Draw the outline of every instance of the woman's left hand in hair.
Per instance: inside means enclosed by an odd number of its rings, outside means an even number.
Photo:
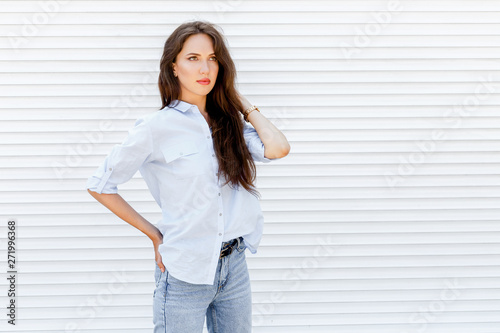
[[[238,92],[239,98],[244,109],[239,111],[242,112],[247,109],[251,107],[252,105],[248,100],[247,98],[242,95]]]
[[[257,132],[264,145],[264,155],[266,158],[273,159],[285,157],[290,152],[290,146],[284,134],[270,121],[260,112],[256,110],[249,113],[247,118]],[[241,112],[253,106],[248,100],[247,98],[238,93],[243,109]]]

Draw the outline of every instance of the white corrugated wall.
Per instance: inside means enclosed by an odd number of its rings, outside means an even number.
[[[25,332],[151,333],[154,259],[150,239],[96,202],[85,190],[85,182],[114,145],[121,142],[138,117],[157,110],[160,104],[156,83],[158,65],[164,41],[172,30],[184,21],[198,18],[218,23],[224,30],[237,66],[240,91],[283,131],[293,147],[287,158],[258,166],[258,181],[266,223],[263,238],[257,255],[246,254],[252,281],[255,332],[416,333],[500,333],[500,1],[223,1],[0,1],[0,199],[2,257],[6,258],[7,219],[17,219],[17,326],[6,325],[7,281],[1,278],[1,331]],[[148,220],[156,223],[161,213],[138,172],[133,179],[119,187],[120,194]],[[2,259],[2,273],[8,264]]]

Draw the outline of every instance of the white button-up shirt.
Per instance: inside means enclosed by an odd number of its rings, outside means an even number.
[[[87,181],[87,188],[98,193],[117,193],[117,185],[126,182],[139,170],[157,204],[162,208],[162,218],[156,224],[163,236],[163,242],[159,248],[163,263],[170,274],[178,279],[195,284],[213,284],[220,253],[222,242],[242,236],[245,244],[252,254],[256,253],[262,235],[264,222],[259,200],[241,186],[232,189],[229,184],[222,186],[225,176],[218,181],[218,162],[215,154],[211,131],[205,119],[196,106],[180,100],[174,100],[171,105],[160,110],[139,118],[122,143],[114,146],[97,170]],[[248,123],[242,120],[244,127],[244,139],[254,161],[263,162],[271,162],[264,155],[264,146],[255,129]]]

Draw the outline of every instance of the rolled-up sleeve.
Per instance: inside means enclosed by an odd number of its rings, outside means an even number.
[[[117,185],[124,183],[130,179],[137,171],[143,163],[147,162],[148,158],[152,155],[153,147],[151,130],[148,124],[143,118],[137,119],[133,128],[129,130],[128,135],[121,144],[115,145],[95,172],[87,179],[86,188],[96,192],[109,194],[118,193]]]
[[[256,130],[247,122],[243,120],[244,128],[244,138],[246,142],[247,146],[252,157],[255,161],[267,163],[273,160],[265,157],[264,154],[265,147],[258,134]]]

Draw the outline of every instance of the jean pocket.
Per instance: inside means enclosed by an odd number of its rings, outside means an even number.
[[[165,276],[167,275],[168,277],[168,272],[165,268],[165,270],[163,273],[161,270],[158,266],[156,266],[155,275],[155,288],[153,294],[153,299],[158,294],[160,298],[164,298],[165,297],[166,287],[166,280]]]
[[[155,286],[153,293],[153,299],[155,296],[156,292],[158,288],[158,284],[161,271],[159,271],[158,267],[156,267],[154,272],[154,276]]]

